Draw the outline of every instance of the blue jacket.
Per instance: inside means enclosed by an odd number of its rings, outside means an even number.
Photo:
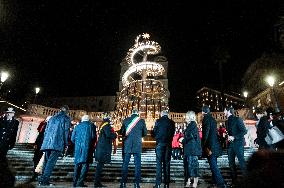
[[[96,128],[94,124],[89,121],[84,121],[80,123],[74,128],[74,129],[72,133],[71,140],[75,145],[74,158],[74,162],[75,164],[82,163],[92,163],[93,161],[93,156],[92,158],[93,153],[93,149],[94,143],[96,139]]]
[[[126,153],[141,153],[142,151],[142,137],[146,136],[147,134],[147,130],[146,126],[145,121],[144,119],[140,119],[138,122],[128,135],[126,137],[126,130],[128,126],[134,118],[138,116],[139,115],[133,114],[132,113],[131,117],[126,118],[123,122],[120,132],[123,138],[123,152]]]
[[[54,150],[63,152],[66,145],[67,147],[68,143],[68,135],[69,129],[71,125],[71,119],[65,112],[61,111],[52,117],[51,117],[46,126],[43,142],[41,148],[42,151],[47,150]]]

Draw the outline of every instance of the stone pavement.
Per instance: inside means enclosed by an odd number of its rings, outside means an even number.
[[[55,184],[56,185],[51,187],[58,188],[72,188],[72,182],[51,182]],[[110,188],[119,188],[120,183],[118,182],[113,183],[109,182],[104,183],[103,181],[103,185],[105,185]],[[140,184],[141,188],[153,188],[154,184],[152,183],[142,183]],[[210,185],[202,180],[201,180],[198,185],[198,188],[206,188]],[[175,183],[171,183],[170,186],[172,188],[182,188],[184,187],[183,184]],[[31,184],[38,188],[46,188],[51,186],[37,186],[39,185],[35,182],[34,182]],[[91,182],[87,182],[84,184],[91,188],[94,187],[93,183]],[[127,183],[127,187],[133,187],[133,184],[131,183]],[[16,185],[21,183],[22,182],[18,182]],[[162,186],[163,188],[163,185]]]

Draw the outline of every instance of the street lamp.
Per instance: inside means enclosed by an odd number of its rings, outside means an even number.
[[[276,81],[274,76],[269,75],[269,76],[266,77],[266,81],[270,87],[271,87],[273,96],[275,101],[275,108],[276,112],[279,112],[280,111],[278,103],[278,100],[276,96],[274,88],[275,82]]]
[[[244,91],[243,94],[246,99],[248,96],[248,92],[246,91]]]
[[[40,91],[40,88],[39,87],[35,87],[35,92],[34,103],[33,101],[34,105],[36,100],[37,95]]]
[[[247,101],[248,93],[249,92],[245,91],[244,90],[243,95],[245,98],[245,107],[247,107]]]
[[[7,72],[3,71],[2,70],[0,74],[1,74],[0,91],[1,89],[1,88],[4,83],[9,76],[9,74]]]

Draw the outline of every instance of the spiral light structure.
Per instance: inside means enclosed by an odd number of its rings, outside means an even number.
[[[159,54],[161,50],[160,46],[157,42],[149,41],[150,35],[146,33],[141,34],[143,35],[138,35],[132,48],[130,48],[127,54],[125,59],[129,67],[125,72],[122,77],[122,81],[123,89],[119,93],[117,99],[117,104],[113,119],[116,125],[121,125],[121,121],[125,118],[129,116],[134,108],[138,109],[140,113],[140,117],[145,119],[146,121],[153,120],[159,118],[161,110],[168,110],[168,103],[169,93],[162,83],[159,79],[165,72],[164,67],[160,64],[154,61],[148,59],[154,59],[155,55]]]

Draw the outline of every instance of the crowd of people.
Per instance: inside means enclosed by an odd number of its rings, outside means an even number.
[[[197,124],[195,111],[188,111],[185,116],[186,124],[176,127],[174,120],[169,119],[169,111],[161,111],[161,117],[155,121],[152,134],[156,141],[156,180],[153,188],[160,188],[163,182],[164,188],[170,187],[170,165],[172,159],[178,159],[183,161],[184,173],[184,187],[198,187],[200,174],[199,167],[199,158],[206,158],[212,174],[212,187],[222,188],[233,187],[253,187],[252,182],[257,182],[256,178],[263,177],[264,169],[270,173],[266,163],[272,164],[278,174],[283,174],[283,155],[284,137],[283,133],[284,121],[279,112],[274,112],[272,108],[264,109],[257,108],[255,112],[257,120],[256,126],[257,136],[255,142],[258,146],[259,151],[253,154],[249,161],[245,162],[244,151],[244,136],[247,132],[243,119],[235,115],[234,107],[226,107],[223,112],[227,119],[224,124],[217,126],[217,122],[212,116],[209,106],[204,105],[201,110],[203,116],[201,127]],[[141,118],[137,109],[133,110],[131,116],[123,120],[121,128],[117,134],[113,129],[110,113],[103,113],[103,122],[99,125],[94,124],[88,115],[83,115],[80,121],[72,124],[68,113],[69,107],[65,104],[56,115],[47,117],[38,127],[38,135],[34,147],[34,161],[33,176],[29,182],[38,181],[39,186],[51,186],[50,177],[58,159],[65,155],[74,156],[74,164],[73,187],[87,187],[84,183],[91,163],[95,158],[96,164],[94,187],[106,187],[101,180],[104,165],[111,162],[111,155],[116,153],[116,140],[119,133],[122,137],[122,157],[123,161],[121,175],[120,188],[126,188],[128,181],[128,168],[131,157],[134,157],[135,172],[134,187],[140,188],[141,176],[141,166],[142,138],[146,136],[148,131],[146,125],[145,120]],[[0,120],[0,162],[2,168],[9,169],[6,156],[8,151],[14,147],[18,129],[19,121],[14,118],[15,112],[13,108],[8,108]],[[217,158],[222,155],[225,147],[227,150],[229,167],[231,175],[232,184],[228,184],[223,177],[217,163]],[[0,187],[13,187],[15,180],[12,172],[8,170],[5,174],[0,174],[6,181],[0,181]],[[278,129],[283,138],[276,141],[272,138],[268,139],[271,129]],[[278,185],[284,185],[280,177],[279,179],[261,184],[268,187],[278,181]],[[237,176],[237,164],[241,170],[241,176]],[[260,162],[267,162],[260,167],[254,167]],[[273,162],[269,161],[269,157],[278,161]],[[238,162],[234,161],[237,156]]]

